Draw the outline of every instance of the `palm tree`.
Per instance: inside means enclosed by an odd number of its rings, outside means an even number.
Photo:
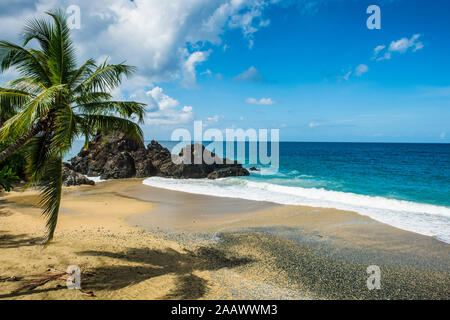
[[[81,67],[77,68],[74,46],[64,13],[59,9],[47,13],[51,19],[35,19],[28,22],[24,29],[22,46],[5,41],[0,41],[0,73],[13,67],[20,73],[21,77],[6,84],[7,88],[0,88],[0,117],[8,118],[0,129],[0,142],[13,141],[0,155],[0,163],[19,148],[25,146],[29,184],[41,189],[41,203],[43,214],[47,219],[47,232],[46,245],[52,240],[57,222],[62,190],[62,158],[70,150],[73,140],[81,136],[85,137],[87,143],[99,131],[120,131],[142,143],[142,132],[137,123],[142,123],[145,110],[145,104],[134,102],[112,101],[111,90],[119,86],[124,75],[129,78],[137,69],[123,63],[115,65],[105,62],[98,64],[92,59],[87,60]],[[39,49],[26,48],[33,39],[39,45]]]

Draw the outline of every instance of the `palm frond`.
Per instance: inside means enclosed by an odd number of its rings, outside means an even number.
[[[80,83],[93,73],[93,68],[97,67],[94,59],[88,59],[79,69],[72,72],[73,74],[69,82],[69,87],[73,88],[77,87]]]
[[[138,119],[138,123],[143,123],[144,119],[145,112],[145,108],[146,104],[130,101],[107,101],[103,102],[96,102],[84,104],[77,106],[82,113],[91,114],[97,114],[112,115],[117,114],[123,117],[131,118],[135,115]]]
[[[94,92],[89,92],[83,93],[80,95],[74,98],[72,102],[75,104],[74,108],[77,108],[79,104],[80,105],[103,102],[110,100],[113,96],[109,93],[105,92],[100,92],[92,91]]]
[[[23,135],[30,130],[33,125],[40,119],[46,116],[54,106],[53,102],[56,94],[64,89],[65,85],[56,85],[46,89],[33,99],[29,100],[29,102],[21,108],[21,112],[14,116],[4,123],[3,127],[0,130],[0,142],[7,138],[8,136],[19,137]]]
[[[91,130],[107,132],[122,132],[131,138],[142,144],[143,144],[143,133],[141,128],[135,123],[127,119],[122,118],[113,116],[105,115],[101,115],[81,114],[80,116],[83,120],[85,126],[91,128]]]
[[[0,72],[5,71],[14,66],[23,76],[32,77],[39,80],[47,86],[51,85],[47,67],[42,60],[42,57],[35,53],[36,51],[26,49],[7,41],[0,41]]]
[[[54,12],[45,12],[52,17],[54,22],[55,27],[53,29],[49,43],[48,58],[48,64],[51,75],[52,83],[57,84],[68,83],[72,70],[76,67],[74,45],[70,38],[70,29],[67,24],[65,13],[61,10],[55,10]]]
[[[29,187],[38,184],[41,180],[44,175],[45,171],[45,166],[48,159],[52,156],[49,149],[51,142],[51,134],[48,132],[43,132],[30,140],[27,145],[26,151],[25,153],[27,165],[26,169],[29,180],[26,187]]]
[[[22,105],[27,103],[33,96],[27,92],[19,90],[4,88],[0,88],[0,117],[5,118],[9,118],[14,115],[17,111]]]
[[[110,91],[118,87],[121,83],[123,76],[129,77],[136,71],[135,67],[126,65],[122,63],[121,64],[113,65],[107,64],[106,60],[102,65],[98,66],[97,69],[78,86],[73,90],[76,92],[97,91],[101,91],[105,92]]]
[[[56,153],[62,156],[70,150],[72,146],[73,141],[79,134],[77,122],[78,119],[73,112],[72,108],[68,105],[64,105],[64,107],[59,109],[56,114],[54,135],[51,142],[50,149],[50,153]]]
[[[43,208],[42,215],[48,219],[46,223],[47,233],[45,244],[47,246],[53,238],[57,223],[58,218],[62,192],[62,157],[54,156],[47,160],[45,168],[45,172],[42,178],[40,190],[41,188],[41,197],[40,204]]]
[[[45,54],[48,54],[50,45],[51,37],[53,33],[53,28],[52,24],[48,21],[44,19],[33,19],[27,21],[22,34],[23,42],[23,46],[25,46],[32,40],[37,40],[41,48]]]
[[[7,82],[6,85],[9,88],[24,91],[31,95],[36,95],[43,90],[47,89],[46,88],[42,83],[38,81],[34,78],[28,77],[23,77]]]

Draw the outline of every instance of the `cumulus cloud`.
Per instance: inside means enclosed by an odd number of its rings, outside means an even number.
[[[264,10],[275,2],[271,0],[224,0],[220,1],[200,0],[157,0],[153,1],[141,0],[128,1],[122,0],[79,0],[75,3],[81,8],[81,30],[73,30],[73,35],[77,45],[78,52],[83,59],[105,55],[110,56],[113,61],[120,62],[127,58],[127,63],[138,66],[141,74],[145,75],[150,82],[180,80],[184,86],[194,86],[196,79],[196,66],[207,60],[211,51],[204,49],[206,44],[223,47],[222,36],[229,29],[240,29],[245,39],[252,45],[256,31],[269,25],[269,20],[264,17]],[[35,1],[16,0],[0,5],[0,28],[2,32],[2,39],[16,40],[25,20],[41,15],[48,9],[56,7],[67,8],[74,1],[41,0]]]
[[[275,101],[274,101],[270,98],[262,98],[258,100],[258,99],[253,98],[249,98],[245,101],[249,104],[266,105],[272,105],[276,103]]]
[[[393,53],[403,54],[409,51],[415,52],[423,48],[424,48],[424,44],[418,39],[422,36],[419,34],[414,34],[410,39],[405,37],[395,41],[392,41],[388,47],[381,45],[377,46],[374,50],[374,54],[372,59],[378,61],[391,59]]]
[[[176,100],[163,93],[163,89],[159,87],[156,87],[146,93],[149,98],[149,107],[150,105],[153,109],[166,110],[172,108],[173,108],[179,105],[179,102]]]
[[[181,109],[177,107],[181,104],[177,100],[165,94],[161,87],[155,87],[145,93],[145,100],[147,103],[149,108],[145,120],[146,124],[155,125],[177,125],[189,123],[194,120],[194,114],[192,106],[183,106]]]
[[[225,50],[229,47],[223,40],[224,33],[231,29],[240,30],[249,47],[254,45],[254,35],[260,30],[270,25],[270,20],[265,17],[265,10],[270,6],[296,6],[304,13],[313,13],[323,0],[188,0],[152,0],[94,0],[52,0],[13,0],[0,2],[0,30],[2,30],[2,39],[17,41],[17,35],[21,32],[24,21],[43,15],[45,11],[55,7],[66,8],[74,4],[81,8],[81,29],[72,32],[80,58],[84,60],[91,57],[110,56],[113,63],[122,62],[125,58],[129,64],[138,66],[140,75],[146,78],[148,82],[180,81],[185,88],[195,86],[196,76],[196,67],[205,62],[215,47]],[[254,75],[253,81],[263,81],[260,77]]]

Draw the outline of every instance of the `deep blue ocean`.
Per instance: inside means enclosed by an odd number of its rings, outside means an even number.
[[[265,165],[248,163],[249,155],[235,158],[243,163],[245,167],[256,166],[261,171],[251,173],[251,177],[230,178],[215,180],[177,180],[154,177],[146,180],[144,184],[175,190],[221,196],[270,201],[275,203],[306,205],[318,207],[328,207],[355,211],[396,227],[436,237],[450,243],[450,144],[365,143],[324,143],[302,142],[280,142],[279,147],[279,169]],[[180,149],[172,150],[178,142],[160,142],[175,153]],[[75,146],[73,154],[81,148],[81,141],[79,147]],[[224,144],[223,153],[227,152]]]

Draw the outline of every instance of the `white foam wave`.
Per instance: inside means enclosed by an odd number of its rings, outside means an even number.
[[[155,177],[144,180],[145,185],[178,191],[222,197],[240,198],[251,200],[272,202],[282,204],[332,208],[355,211],[379,221],[402,229],[435,237],[450,244],[450,208],[446,207],[387,198],[376,196],[371,196],[314,188],[307,188],[284,186],[262,182],[251,181],[238,178],[229,178],[213,180],[203,179],[175,179]]]
[[[95,182],[95,183],[99,183],[107,181],[102,179],[101,180],[100,176],[94,177],[90,177],[86,175],[84,176],[91,180]]]

